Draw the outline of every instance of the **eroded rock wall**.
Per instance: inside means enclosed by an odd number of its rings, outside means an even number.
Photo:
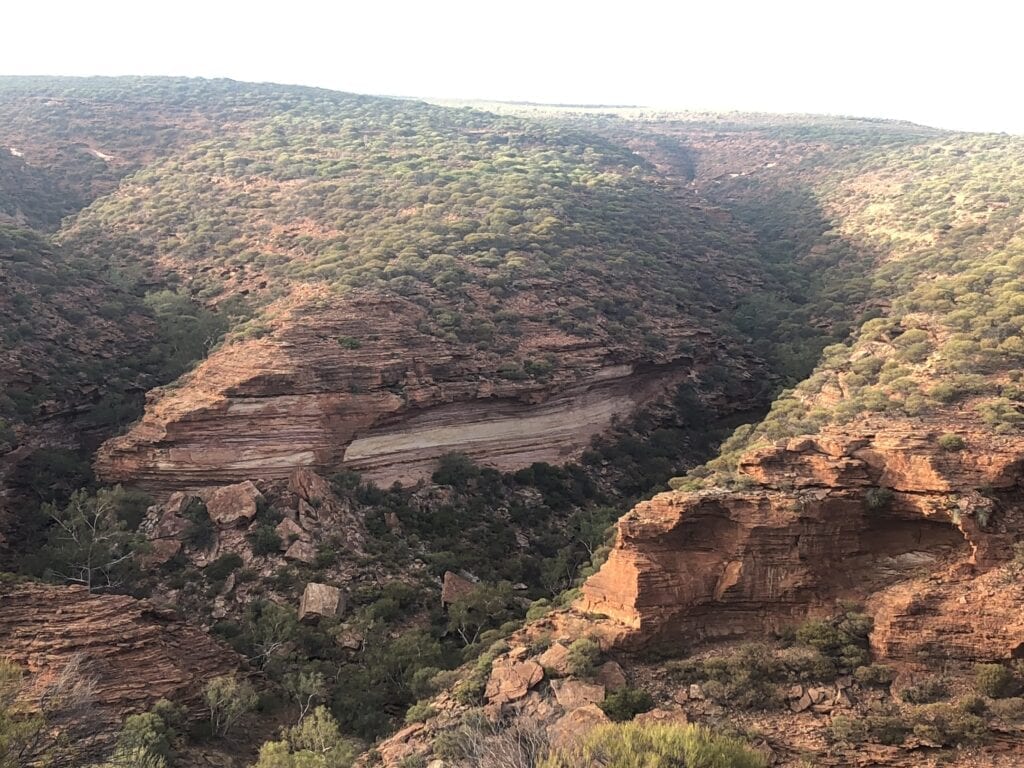
[[[688,353],[640,354],[599,334],[591,341],[528,323],[512,357],[420,332],[428,314],[422,306],[404,298],[372,295],[336,301],[327,308],[292,307],[283,313],[279,330],[269,337],[227,345],[175,386],[151,392],[144,418],[128,433],[105,444],[96,456],[96,471],[107,482],[131,482],[158,494],[255,478],[285,478],[298,466],[329,472],[346,465],[385,485],[428,477],[441,454],[463,451],[478,461],[508,471],[539,461],[561,463],[585,449],[594,435],[682,381],[695,380],[700,370],[721,354],[709,331],[671,323],[664,332],[675,341],[667,347],[678,350],[685,340]],[[543,374],[509,368],[510,357],[543,363]]]
[[[34,584],[0,586],[0,656],[25,668],[30,673],[44,677],[57,674],[72,658],[80,657],[82,671],[96,680],[95,705],[101,720],[114,726],[127,714],[148,709],[162,697],[193,708],[193,715],[199,711],[203,686],[210,678],[238,670],[242,659],[198,629],[144,601],[125,596],[90,594],[84,588]]]
[[[894,627],[914,612],[899,608],[898,586],[926,574],[949,573],[950,584],[965,567],[972,573],[1006,561],[1024,511],[1018,501],[1024,438],[969,433],[965,451],[945,452],[936,444],[939,431],[920,424],[890,422],[878,430],[828,431],[819,436],[793,439],[747,455],[740,468],[758,484],[746,491],[671,492],[640,504],[619,521],[616,544],[604,567],[584,585],[580,608],[614,618],[631,628],[625,644],[702,640],[754,634],[790,625],[811,613],[829,611],[837,598],[863,599],[874,594],[881,626]],[[937,605],[956,602],[963,590],[950,587],[935,592],[930,599]],[[908,653],[897,648],[912,633],[889,629],[886,653]],[[1017,626],[997,619],[988,625]]]

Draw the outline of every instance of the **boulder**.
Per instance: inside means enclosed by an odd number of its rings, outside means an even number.
[[[287,547],[294,541],[300,538],[307,538],[304,529],[293,519],[286,517],[275,527],[275,531],[281,540],[283,547]]]
[[[320,583],[311,582],[306,584],[300,603],[298,616],[300,621],[315,622],[321,618],[337,616],[344,612],[345,605],[343,593],[336,587]]]
[[[501,703],[518,700],[524,698],[530,689],[544,678],[543,668],[534,660],[516,661],[506,659],[495,663],[486,686],[485,695],[488,700],[493,703]]]
[[[477,586],[474,582],[451,571],[445,571],[443,578],[441,601],[443,606],[450,604],[463,597],[473,590]]]
[[[790,709],[795,713],[803,712],[811,708],[814,703],[810,695],[805,691],[800,698],[789,702]]]
[[[284,556],[287,560],[300,562],[308,564],[312,563],[316,558],[317,554],[316,550],[311,543],[303,539],[300,539],[293,542],[286,550]]]
[[[257,503],[262,497],[259,491],[253,483],[247,480],[243,482],[205,491],[201,495],[206,505],[210,518],[222,528],[243,527],[253,520],[257,513]]]
[[[569,674],[569,661],[568,650],[566,646],[557,642],[552,645],[539,656],[537,660],[548,674],[552,676],[564,676]]]
[[[328,481],[309,468],[299,468],[292,472],[288,481],[288,490],[295,494],[298,498],[308,503],[315,508],[324,502],[333,497],[333,491]]]
[[[547,732],[551,745],[556,748],[564,749],[570,747],[594,728],[612,722],[596,704],[591,704],[576,709],[564,715],[549,727]]]
[[[595,680],[602,685],[609,691],[614,692],[627,686],[627,680],[625,674],[621,666],[616,661],[607,661],[598,668],[595,675]]]
[[[577,679],[553,680],[551,684],[557,702],[567,712],[591,704],[598,704],[604,700],[606,691],[604,685],[588,683]]]

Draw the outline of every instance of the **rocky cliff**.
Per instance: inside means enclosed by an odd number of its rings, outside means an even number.
[[[905,621],[908,600],[953,601],[971,586],[967,575],[1010,560],[1013,538],[1024,513],[1019,501],[1024,439],[964,429],[964,449],[951,452],[940,447],[941,424],[918,421],[869,422],[855,428],[829,428],[817,436],[789,439],[746,455],[740,470],[757,484],[748,490],[664,493],[638,506],[619,521],[616,543],[605,566],[583,586],[582,608],[607,615],[631,627],[630,642],[639,644],[684,639],[689,642],[757,634],[793,624],[810,613],[827,611],[837,598],[872,599],[879,607],[875,641],[887,655],[909,655],[891,636],[893,622]],[[1022,640],[1018,620],[1003,622],[996,617],[983,630],[997,625],[999,638],[976,639],[979,656],[1008,656]],[[959,636],[982,630],[979,623],[959,627]],[[932,577],[927,593],[921,592],[920,578]],[[897,633],[913,646],[913,633]],[[908,579],[917,585],[906,595]]]
[[[685,343],[688,352],[642,353],[612,340],[600,328],[590,340],[565,334],[541,322],[524,322],[509,352],[499,353],[424,332],[430,312],[412,300],[368,293],[345,298],[322,294],[326,308],[311,309],[308,296],[281,309],[279,330],[267,337],[230,344],[214,354],[179,385],[152,392],[145,416],[128,434],[109,441],[97,454],[96,471],[105,481],[134,483],[157,493],[255,478],[286,478],[297,466],[329,471],[344,467],[360,471],[383,486],[429,476],[439,456],[456,450],[505,471],[540,461],[561,464],[588,446],[591,438],[679,382],[696,380],[720,350],[708,331],[693,327],[685,319],[661,321],[670,351]],[[557,300],[552,286],[517,297],[523,316],[539,315],[543,306]]]
[[[146,710],[162,697],[193,708],[193,714],[198,714],[202,688],[209,678],[237,670],[242,660],[234,652],[212,640],[208,634],[149,603],[126,596],[90,594],[84,588],[31,584],[0,586],[0,643],[4,657],[34,674],[53,675],[74,658],[80,658],[83,672],[97,681],[94,704],[104,722],[114,727],[127,714]]]

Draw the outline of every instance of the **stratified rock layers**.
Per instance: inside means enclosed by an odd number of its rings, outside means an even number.
[[[204,632],[154,608],[150,603],[125,596],[89,594],[84,588],[33,584],[0,586],[0,655],[34,674],[48,675],[58,673],[72,658],[79,657],[84,672],[97,680],[95,705],[105,721],[117,722],[127,713],[146,710],[161,698],[198,706],[204,684],[212,677],[237,670],[242,660],[235,653],[208,637]]]
[[[917,646],[893,625],[914,623],[918,637],[940,634],[938,613],[907,608],[913,594],[933,605],[966,605],[972,579],[957,578],[958,569],[979,570],[1007,561],[1022,512],[1018,499],[1024,438],[978,434],[968,439],[970,449],[952,454],[937,446],[939,430],[920,424],[889,422],[875,431],[863,429],[854,434],[832,429],[819,436],[791,439],[744,457],[740,468],[761,485],[753,490],[664,493],[639,505],[619,521],[617,541],[604,567],[584,585],[580,606],[587,611],[604,614],[632,628],[625,643],[688,642],[755,634],[789,625],[811,613],[831,611],[835,598],[872,598],[878,649],[888,657],[911,655]],[[998,619],[985,625],[985,657],[1008,655],[1023,638],[1020,622]],[[945,572],[941,580],[907,589],[908,580]],[[953,645],[962,649],[982,640],[962,637]],[[966,622],[968,635],[983,622]],[[993,606],[999,617],[1014,608]]]
[[[414,481],[430,474],[442,454],[458,451],[505,471],[538,461],[563,462],[586,447],[593,436],[676,383],[691,377],[719,353],[709,331],[670,325],[664,335],[698,353],[641,356],[626,345],[586,340],[531,323],[516,342],[516,356],[498,354],[419,331],[429,316],[423,307],[406,299],[373,295],[330,301],[330,308],[291,307],[279,317],[278,331],[270,337],[232,344],[218,351],[180,384],[152,392],[144,419],[127,434],[107,442],[97,454],[96,469],[105,482],[130,482],[157,493],[262,478],[284,478],[297,466],[332,472],[343,465],[383,484]]]

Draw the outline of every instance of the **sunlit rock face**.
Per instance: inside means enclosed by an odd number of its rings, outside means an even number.
[[[668,319],[661,332],[672,340],[663,354],[642,353],[600,335],[589,341],[528,322],[515,342],[516,355],[500,354],[419,332],[426,310],[405,298],[367,296],[343,300],[329,309],[293,309],[277,320],[279,329],[269,337],[230,344],[211,355],[197,370],[174,385],[151,392],[144,418],[126,434],[108,441],[97,454],[96,469],[106,482],[130,482],[156,493],[257,479],[285,478],[298,466],[329,472],[346,466],[383,485],[428,477],[441,454],[463,452],[478,462],[508,471],[540,461],[559,464],[581,453],[594,436],[684,381],[697,381],[701,370],[721,353],[707,331],[688,326],[686,320]],[[540,373],[509,367],[516,360],[544,361]],[[685,341],[686,355],[674,353]]]
[[[993,620],[972,622],[940,621],[927,611],[913,611],[911,596],[927,594],[929,602],[966,610],[971,581],[963,573],[988,570],[1007,562],[1012,554],[1013,531],[1024,515],[1019,499],[1024,438],[965,432],[968,449],[954,453],[941,450],[936,440],[950,425],[892,422],[877,431],[831,429],[818,436],[789,439],[747,455],[739,465],[758,485],[745,491],[668,492],[640,504],[619,521],[616,544],[603,568],[584,585],[580,605],[583,610],[608,616],[630,627],[627,645],[685,639],[695,641],[754,635],[794,624],[809,614],[830,612],[837,598],[870,599],[877,610],[876,644],[886,657],[908,655],[914,633],[935,639],[958,625],[956,647],[1001,648],[1008,656],[1022,639],[1018,620],[1009,620],[998,606]],[[932,577],[925,591],[920,580],[923,575]],[[894,630],[914,624],[915,633]],[[978,638],[964,638],[976,629]]]

